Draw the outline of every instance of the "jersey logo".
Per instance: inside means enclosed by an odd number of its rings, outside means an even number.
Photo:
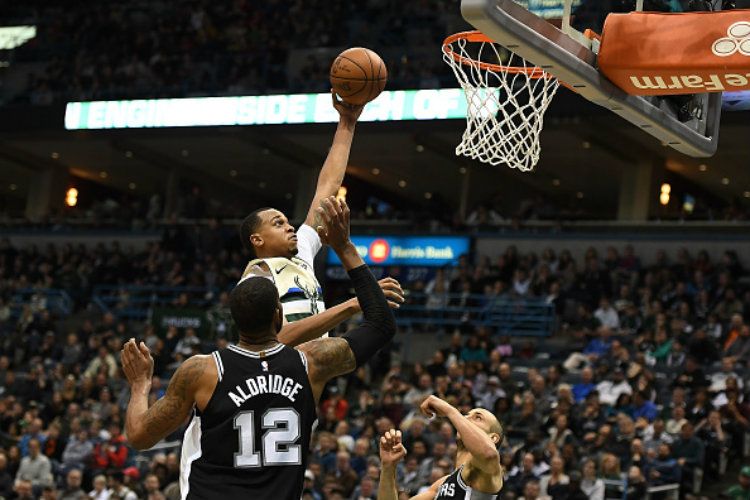
[[[298,288],[302,290],[306,298],[310,301],[312,315],[319,314],[319,308],[317,302],[321,299],[320,295],[315,287],[311,288],[302,283],[299,276],[295,276],[294,281]]]
[[[453,497],[455,494],[455,483],[452,483],[448,484],[443,484],[441,485],[438,493],[438,497]]]
[[[276,274],[279,274],[289,265],[287,264],[275,270]]]
[[[264,372],[268,372],[269,370],[269,366],[267,361],[262,361],[261,364],[262,369]]]

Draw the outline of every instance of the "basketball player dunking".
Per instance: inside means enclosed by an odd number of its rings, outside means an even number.
[[[137,449],[147,449],[178,428],[193,413],[182,447],[180,490],[183,499],[234,500],[251,498],[257,500],[298,500],[301,496],[312,428],[316,418],[316,407],[325,385],[332,378],[352,371],[364,363],[392,339],[396,328],[395,320],[382,291],[349,238],[349,209],[332,197],[322,201],[320,237],[336,251],[349,275],[363,312],[363,323],[339,337],[313,340],[293,349],[280,343],[278,337],[283,321],[283,308],[275,285],[265,277],[251,276],[236,286],[230,297],[230,308],[240,334],[239,343],[206,355],[196,355],[185,361],[172,377],[165,395],[149,408],[153,360],[145,344],[132,339],[123,347],[122,364],[132,392],[125,419],[128,442]]]
[[[240,227],[240,239],[252,257],[243,274],[243,278],[254,275],[267,275],[272,279],[278,290],[284,309],[285,323],[278,337],[282,343],[292,346],[320,337],[361,310],[355,298],[326,310],[323,300],[321,287],[314,274],[313,261],[322,244],[314,228],[320,224],[316,219],[316,210],[322,199],[336,195],[342,183],[348,162],[355,126],[364,106],[354,106],[338,100],[336,95],[332,94],[334,106],[339,113],[340,119],[331,148],[319,175],[315,194],[305,221],[296,232],[282,212],[272,208],[262,208],[254,211],[244,219]],[[396,308],[404,301],[401,287],[395,279],[385,278],[380,283],[392,307]]]
[[[503,486],[504,471],[500,463],[497,447],[503,438],[502,426],[492,413],[484,409],[476,408],[464,415],[448,403],[434,396],[429,396],[422,404],[420,408],[423,414],[447,417],[457,430],[457,443],[456,470],[432,484],[429,489],[413,497],[412,500],[441,500],[445,499],[468,500],[496,500]],[[398,493],[396,483],[396,465],[406,454],[406,450],[402,444],[400,431],[390,430],[380,439],[381,475],[377,498],[381,500],[398,500]]]

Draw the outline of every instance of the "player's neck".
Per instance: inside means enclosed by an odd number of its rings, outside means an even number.
[[[460,468],[463,465],[470,462],[472,457],[471,458],[471,453],[467,450],[463,450],[465,451],[458,451],[456,455],[456,468]]]
[[[242,348],[247,350],[254,351],[261,351],[266,350],[279,344],[276,334],[269,334],[268,335],[255,339],[251,342],[244,340],[241,337],[237,345]]]

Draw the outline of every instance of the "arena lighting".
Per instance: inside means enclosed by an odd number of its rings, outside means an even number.
[[[7,27],[0,27],[0,50],[12,50],[24,44],[35,37],[37,33],[37,30],[35,26],[9,26]]]
[[[661,191],[659,199],[661,205],[665,206],[670,202],[671,185],[667,183],[663,183],[661,186]]]
[[[346,198],[348,190],[346,186],[342,186],[338,188],[337,199],[340,201],[346,201]]]
[[[72,187],[67,190],[66,195],[65,202],[67,206],[72,207],[76,206],[77,204],[78,191],[76,188]]]
[[[331,104],[330,93],[313,94],[303,94],[139,100],[78,102],[67,103],[65,115],[65,126],[67,130],[226,126],[238,126],[280,124],[332,123],[338,122],[338,114]],[[386,121],[465,119],[467,114],[467,102],[462,89],[434,89],[385,91],[367,106],[359,120],[363,122]]]
[[[663,183],[661,186],[661,193],[671,194],[671,185],[667,183]]]

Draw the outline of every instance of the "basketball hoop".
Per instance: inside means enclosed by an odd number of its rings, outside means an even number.
[[[452,35],[445,39],[442,49],[444,61],[451,67],[465,93],[468,105],[467,126],[455,153],[493,165],[502,163],[525,172],[533,169],[540,157],[540,134],[543,127],[543,116],[560,84],[556,78],[541,68],[531,65],[509,49],[495,42],[479,31],[468,31]]]

